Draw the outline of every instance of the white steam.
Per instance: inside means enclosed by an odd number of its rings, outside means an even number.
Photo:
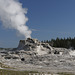
[[[26,22],[28,21],[28,19],[25,15],[27,14],[27,9],[22,8],[22,4],[17,1],[19,0],[0,0],[0,19],[2,22],[4,26],[4,27],[17,30],[19,33],[25,36],[25,38],[31,37],[31,30],[28,30],[30,29],[26,26]]]

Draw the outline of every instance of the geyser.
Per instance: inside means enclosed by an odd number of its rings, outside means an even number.
[[[19,44],[17,48],[18,51],[24,50],[25,51],[29,51],[34,54],[41,55],[47,54],[51,54],[51,51],[54,49],[47,43],[43,43],[36,39],[28,38],[25,40],[20,40]]]
[[[31,37],[31,30],[29,30],[29,29],[26,25],[26,23],[28,20],[27,16],[26,18],[27,10],[28,9],[22,8],[22,4],[19,2],[17,1],[19,0],[0,0],[0,20],[2,21],[3,25],[5,28],[14,29],[18,31],[18,32],[24,36],[26,37],[24,38],[28,38]]]

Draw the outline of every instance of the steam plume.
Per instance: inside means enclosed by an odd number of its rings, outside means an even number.
[[[30,29],[26,26],[26,22],[28,21],[28,19],[25,15],[27,14],[27,9],[22,8],[22,4],[17,1],[19,0],[0,0],[0,19],[2,22],[4,27],[6,28],[15,29],[21,34],[25,36],[25,38],[31,37],[31,30],[28,30]]]

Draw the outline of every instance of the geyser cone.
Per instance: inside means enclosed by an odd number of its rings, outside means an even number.
[[[51,53],[52,49],[53,50],[51,46],[47,43],[43,43],[36,39],[28,38],[25,40],[20,40],[17,50],[22,50],[27,51],[36,52],[34,53],[40,55],[47,54]]]

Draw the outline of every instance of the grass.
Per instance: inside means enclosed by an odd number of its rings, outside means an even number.
[[[45,75],[45,73],[40,73],[36,71],[18,71],[8,70],[0,69],[0,75]],[[58,75],[75,75],[75,74],[69,73],[58,73]],[[53,75],[55,74],[50,74]],[[36,74],[37,73],[39,74]],[[46,75],[47,75],[47,74],[46,73]],[[49,74],[48,73],[48,75],[49,75]]]
[[[75,75],[75,74],[71,73],[61,72],[63,73],[57,73],[60,75]]]
[[[16,71],[8,70],[0,69],[0,75],[29,75],[29,73],[34,74],[32,73],[37,73],[39,72],[29,71]]]

